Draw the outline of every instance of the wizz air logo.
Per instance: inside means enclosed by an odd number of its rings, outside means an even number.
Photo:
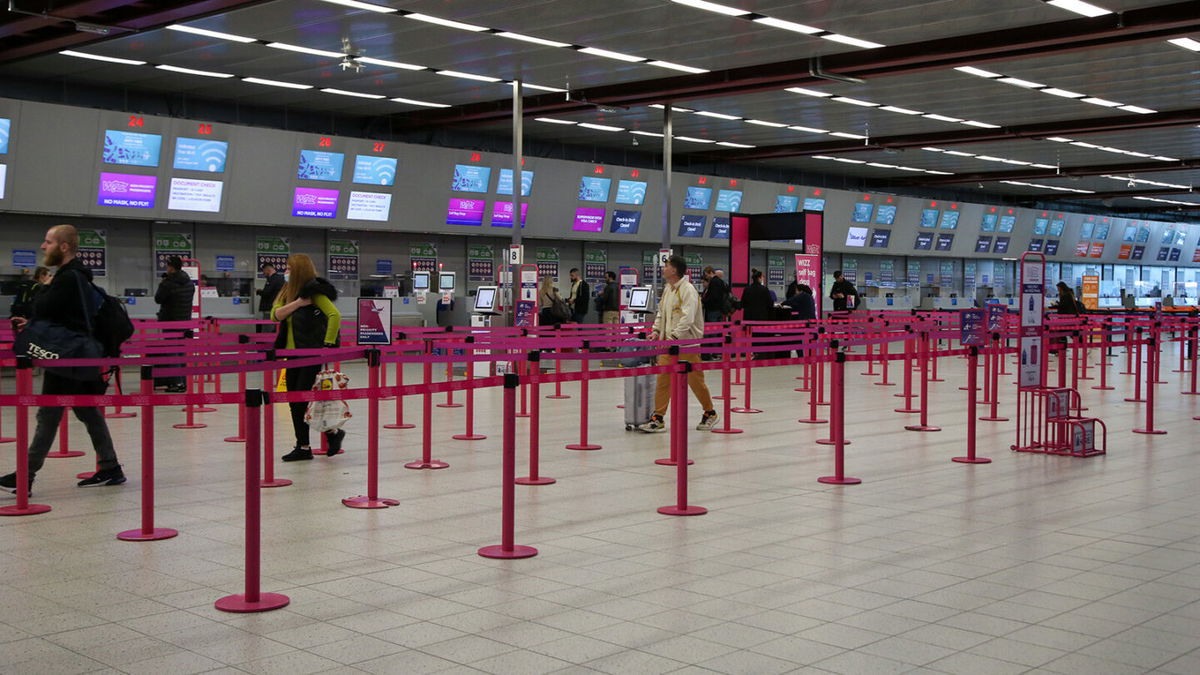
[[[299,205],[312,206],[316,205],[319,201],[315,195],[307,194],[300,194],[295,196],[295,203]]]
[[[101,187],[103,192],[113,194],[129,192],[129,188],[130,184],[126,181],[106,179],[101,181]]]

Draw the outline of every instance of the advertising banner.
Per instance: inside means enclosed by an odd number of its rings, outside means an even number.
[[[358,240],[340,239],[328,239],[328,260],[329,272],[353,276],[357,277],[360,248]]]
[[[166,259],[172,256],[177,256],[185,260],[193,258],[192,235],[185,233],[154,233],[156,272],[161,273],[166,271]],[[193,280],[199,280],[197,275]]]
[[[100,229],[79,229],[80,242],[77,256],[81,263],[97,277],[106,275],[106,230]]]
[[[1082,290],[1081,297],[1083,305],[1090,310],[1098,309],[1100,278],[1095,275],[1084,275],[1082,278]]]
[[[260,236],[256,239],[256,269],[260,275],[262,266],[269,263],[274,266],[279,273],[287,274],[287,259],[290,253],[290,237]]]
[[[356,327],[357,345],[391,345],[391,338],[392,298],[358,298]]]
[[[559,263],[560,259],[558,249],[553,247],[537,247],[535,250],[535,258],[538,277],[549,276],[557,280],[559,276]]]
[[[602,249],[585,249],[584,254],[584,259],[583,278],[591,284],[604,280],[607,269],[607,251]]]
[[[1022,336],[1020,341],[1021,355],[1018,378],[1020,387],[1033,387],[1042,386],[1042,361],[1045,357],[1042,332],[1044,319],[1044,299],[1045,281],[1043,260],[1022,260],[1020,270],[1021,304],[1020,309]]]
[[[419,243],[410,246],[410,266],[413,271],[427,271],[432,273],[437,271],[437,249],[435,244],[431,243]]]
[[[987,335],[984,310],[966,309],[968,310],[960,310],[960,344],[964,346],[985,344]]]
[[[489,244],[483,245],[469,245],[467,253],[467,271],[468,281],[483,282],[491,282],[495,277],[495,267],[494,262],[495,254],[493,246]]]
[[[821,261],[820,256],[800,254],[795,254],[795,275],[797,283],[807,285],[815,291],[820,288],[821,282]]]

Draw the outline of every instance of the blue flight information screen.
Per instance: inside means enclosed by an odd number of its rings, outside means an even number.
[[[687,189],[683,208],[699,210],[708,210],[711,202],[712,194],[712,188],[688,186]]]
[[[636,205],[643,205],[646,194],[647,182],[628,180],[619,180],[615,202],[619,204]]]
[[[884,225],[893,225],[897,210],[897,206],[884,204],[877,207],[875,217],[875,224]]]
[[[487,193],[490,181],[491,168],[472,165],[456,165],[453,173],[451,189],[456,192]]]
[[[871,202],[860,202],[855,204],[852,216],[852,221],[859,223],[870,223],[873,212],[874,206]]]
[[[342,170],[345,156],[341,153],[309,150],[301,150],[298,166],[297,179],[313,180],[329,182],[340,182],[342,178]]]
[[[178,137],[176,141],[173,168],[179,170],[188,170],[215,173],[223,173],[225,168],[228,150],[228,143],[224,141]]]
[[[799,206],[799,196],[779,195],[776,198],[774,213],[788,213],[795,212]]]
[[[11,129],[11,120],[7,118],[0,118],[0,154],[7,154]]]
[[[735,212],[740,209],[743,193],[742,191],[730,190],[720,190],[717,197],[716,210],[726,212]]]
[[[496,193],[500,195],[513,195],[512,180],[513,173],[511,169],[501,169],[498,180]],[[521,170],[521,196],[528,196],[531,194],[532,184],[534,177],[533,171],[529,171]]]
[[[103,154],[103,162],[107,164],[150,167],[157,167],[159,163],[162,137],[156,134],[135,133],[116,130],[106,130]]]
[[[682,237],[703,237],[706,223],[706,216],[702,215],[685,214],[681,216],[678,235]]]
[[[578,193],[578,201],[607,202],[611,186],[611,179],[607,178],[600,178],[585,176],[581,178]]]
[[[357,155],[355,159],[353,182],[360,184],[387,186],[393,186],[396,175],[398,161],[397,158],[362,155]]]

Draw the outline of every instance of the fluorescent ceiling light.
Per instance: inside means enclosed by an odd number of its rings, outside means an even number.
[[[591,123],[579,123],[578,126],[585,128],[609,132],[616,132],[625,131],[625,129],[621,127],[610,126]]]
[[[414,71],[422,70],[426,70],[425,66],[411,64],[368,57],[358,57],[355,60],[361,63]]]
[[[1180,159],[1162,156],[1155,156],[1152,158],[1160,161],[1173,162],[1177,162],[1181,161]]]
[[[1179,38],[1168,40],[1168,42],[1177,46],[1193,51],[1200,52],[1200,42],[1191,38]]]
[[[231,74],[209,71],[199,70],[168,65],[157,65],[156,68],[168,71],[180,73],[207,77],[220,78],[230,78],[235,76]]]
[[[991,156],[981,155],[977,155],[976,158],[977,159],[985,161],[1000,162],[1006,161],[1002,158]]]
[[[711,72],[709,70],[658,60],[650,61],[646,64],[648,65],[694,74]]]
[[[1002,158],[1001,161],[1007,164],[1021,166],[1031,166],[1033,163],[1019,160],[1007,159]]]
[[[899,168],[895,165],[875,162],[868,162],[867,166],[878,168],[884,168],[888,169]]]
[[[352,8],[381,13],[393,13],[398,10],[385,6],[368,3],[357,0],[322,0],[325,2],[344,6]]]
[[[622,53],[591,47],[585,47],[579,50],[580,52],[617,60],[636,63],[646,61],[645,58]]]
[[[923,115],[924,118],[940,121],[951,122],[956,123],[963,122],[962,118],[956,118],[933,113]]]
[[[787,91],[793,93],[817,97],[823,98],[832,97],[833,94],[827,92],[798,87],[784,89]]]
[[[866,162],[862,160],[857,160],[848,158],[838,157],[832,157],[833,161],[851,164],[865,164]]]
[[[556,124],[563,125],[573,125],[578,124],[573,121],[556,119],[550,118],[539,117],[534,119],[536,121],[546,123]]]
[[[312,85],[299,84],[251,77],[243,77],[242,81],[255,84],[293,89],[312,89]]]
[[[362,93],[332,88],[324,88],[319,91],[326,93],[360,98],[373,99],[382,99],[387,97],[383,95]]]
[[[787,127],[787,124],[768,121],[755,119],[748,119],[744,122],[751,124],[775,128],[780,128]]]
[[[927,151],[941,153],[946,152],[943,149],[934,147],[923,147],[922,150]]]
[[[832,98],[833,101],[865,107],[879,107],[880,104],[876,103],[842,96],[837,96]]]
[[[961,124],[982,128],[986,128],[990,129],[999,128],[1001,126],[972,120],[964,120]]]
[[[686,136],[675,136],[674,139],[689,142],[708,144],[716,143],[714,140],[704,139]]]
[[[1063,137],[1059,137],[1050,137],[1046,138],[1046,140],[1063,143],[1070,143],[1074,140],[1067,138]]]
[[[1150,114],[1158,112],[1151,109],[1133,105],[1125,105],[1118,108],[1126,111],[1141,114]]]
[[[1059,168],[1053,165],[1049,165],[1037,163],[1034,163],[1030,165],[1036,168],[1047,169],[1056,169]]]
[[[953,156],[966,157],[975,157],[974,153],[969,153],[960,151],[950,150],[946,150],[945,153]]]
[[[745,16],[751,12],[733,7],[722,5],[704,0],[671,0],[675,3],[695,8],[730,16]]]
[[[438,70],[436,74],[464,79],[493,83],[503,81],[499,78],[456,71],[448,70]]]
[[[955,70],[964,73],[986,78],[997,78],[1001,77],[1001,74],[969,66],[965,66],[963,67],[956,67]]]
[[[802,24],[770,17],[755,18],[753,22],[777,28],[810,35],[822,32],[822,29]]]
[[[655,137],[660,138],[664,137],[664,134],[660,133],[638,130],[631,130],[629,133],[637,135]]]
[[[434,108],[445,108],[452,107],[448,104],[435,103],[398,97],[390,98],[391,101],[399,103]]]
[[[862,48],[879,48],[886,45],[835,33],[828,33],[820,36],[825,39]]]
[[[720,113],[704,111],[697,111],[695,115],[709,117],[727,120],[740,120],[741,118],[737,116]]]
[[[830,132],[830,135],[845,138],[860,140],[866,139],[868,137],[861,135],[853,134],[845,132]]]
[[[178,24],[165,27],[170,30],[237,42],[242,43],[250,43],[257,42],[256,38],[252,38],[209,30]]]
[[[289,51],[331,58],[342,58],[346,56],[346,53],[309,48],[301,46],[278,42],[273,42],[266,45],[268,47]]]
[[[881,110],[907,115],[918,115],[922,114],[921,111],[914,110],[893,106],[882,106]]]
[[[523,82],[522,87],[531,89],[557,93],[564,93],[568,90],[565,89],[532,84]]]
[[[1003,77],[997,80],[999,82],[1025,88],[1038,89],[1045,87],[1046,85],[1039,83],[1013,77]]]
[[[1111,11],[1080,0],[1046,0],[1047,4],[1088,17],[1096,17],[1111,13]]]
[[[937,170],[924,170],[926,174],[937,175],[954,175],[953,172],[949,172]]]
[[[442,26],[452,28],[474,32],[480,32],[487,31],[488,28],[471,24],[450,20],[418,13],[410,13],[405,15],[406,18]]]
[[[903,166],[898,165],[895,168],[900,170],[914,172],[922,172],[925,170],[919,168]]]
[[[829,130],[815,128],[811,128],[802,126],[794,126],[788,126],[788,130],[789,129],[797,131],[804,132],[819,134],[824,134],[829,133]]]
[[[570,44],[512,32],[501,32],[496,34],[497,36],[546,46],[562,48],[570,47]]]
[[[1088,97],[1081,99],[1083,102],[1105,107],[1119,107],[1123,105],[1122,103],[1094,97]]]
[[[1041,89],[1040,91],[1047,94],[1072,99],[1082,98],[1086,95],[1084,94],[1058,88],[1050,87],[1049,88]]]
[[[738,148],[747,149],[756,147],[757,146],[731,142],[721,141],[716,143],[717,145],[734,148]]]
[[[135,60],[104,56],[68,50],[58,52],[62,55],[99,61],[127,65],[145,65],[146,61]]]

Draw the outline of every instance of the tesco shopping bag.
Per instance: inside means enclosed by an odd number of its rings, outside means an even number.
[[[352,416],[348,404],[343,400],[319,400],[309,402],[304,419],[311,429],[320,433],[336,430],[343,426]],[[330,391],[339,389],[343,390],[348,388],[350,378],[342,372],[335,370],[324,370],[318,373],[313,389],[315,391]]]

